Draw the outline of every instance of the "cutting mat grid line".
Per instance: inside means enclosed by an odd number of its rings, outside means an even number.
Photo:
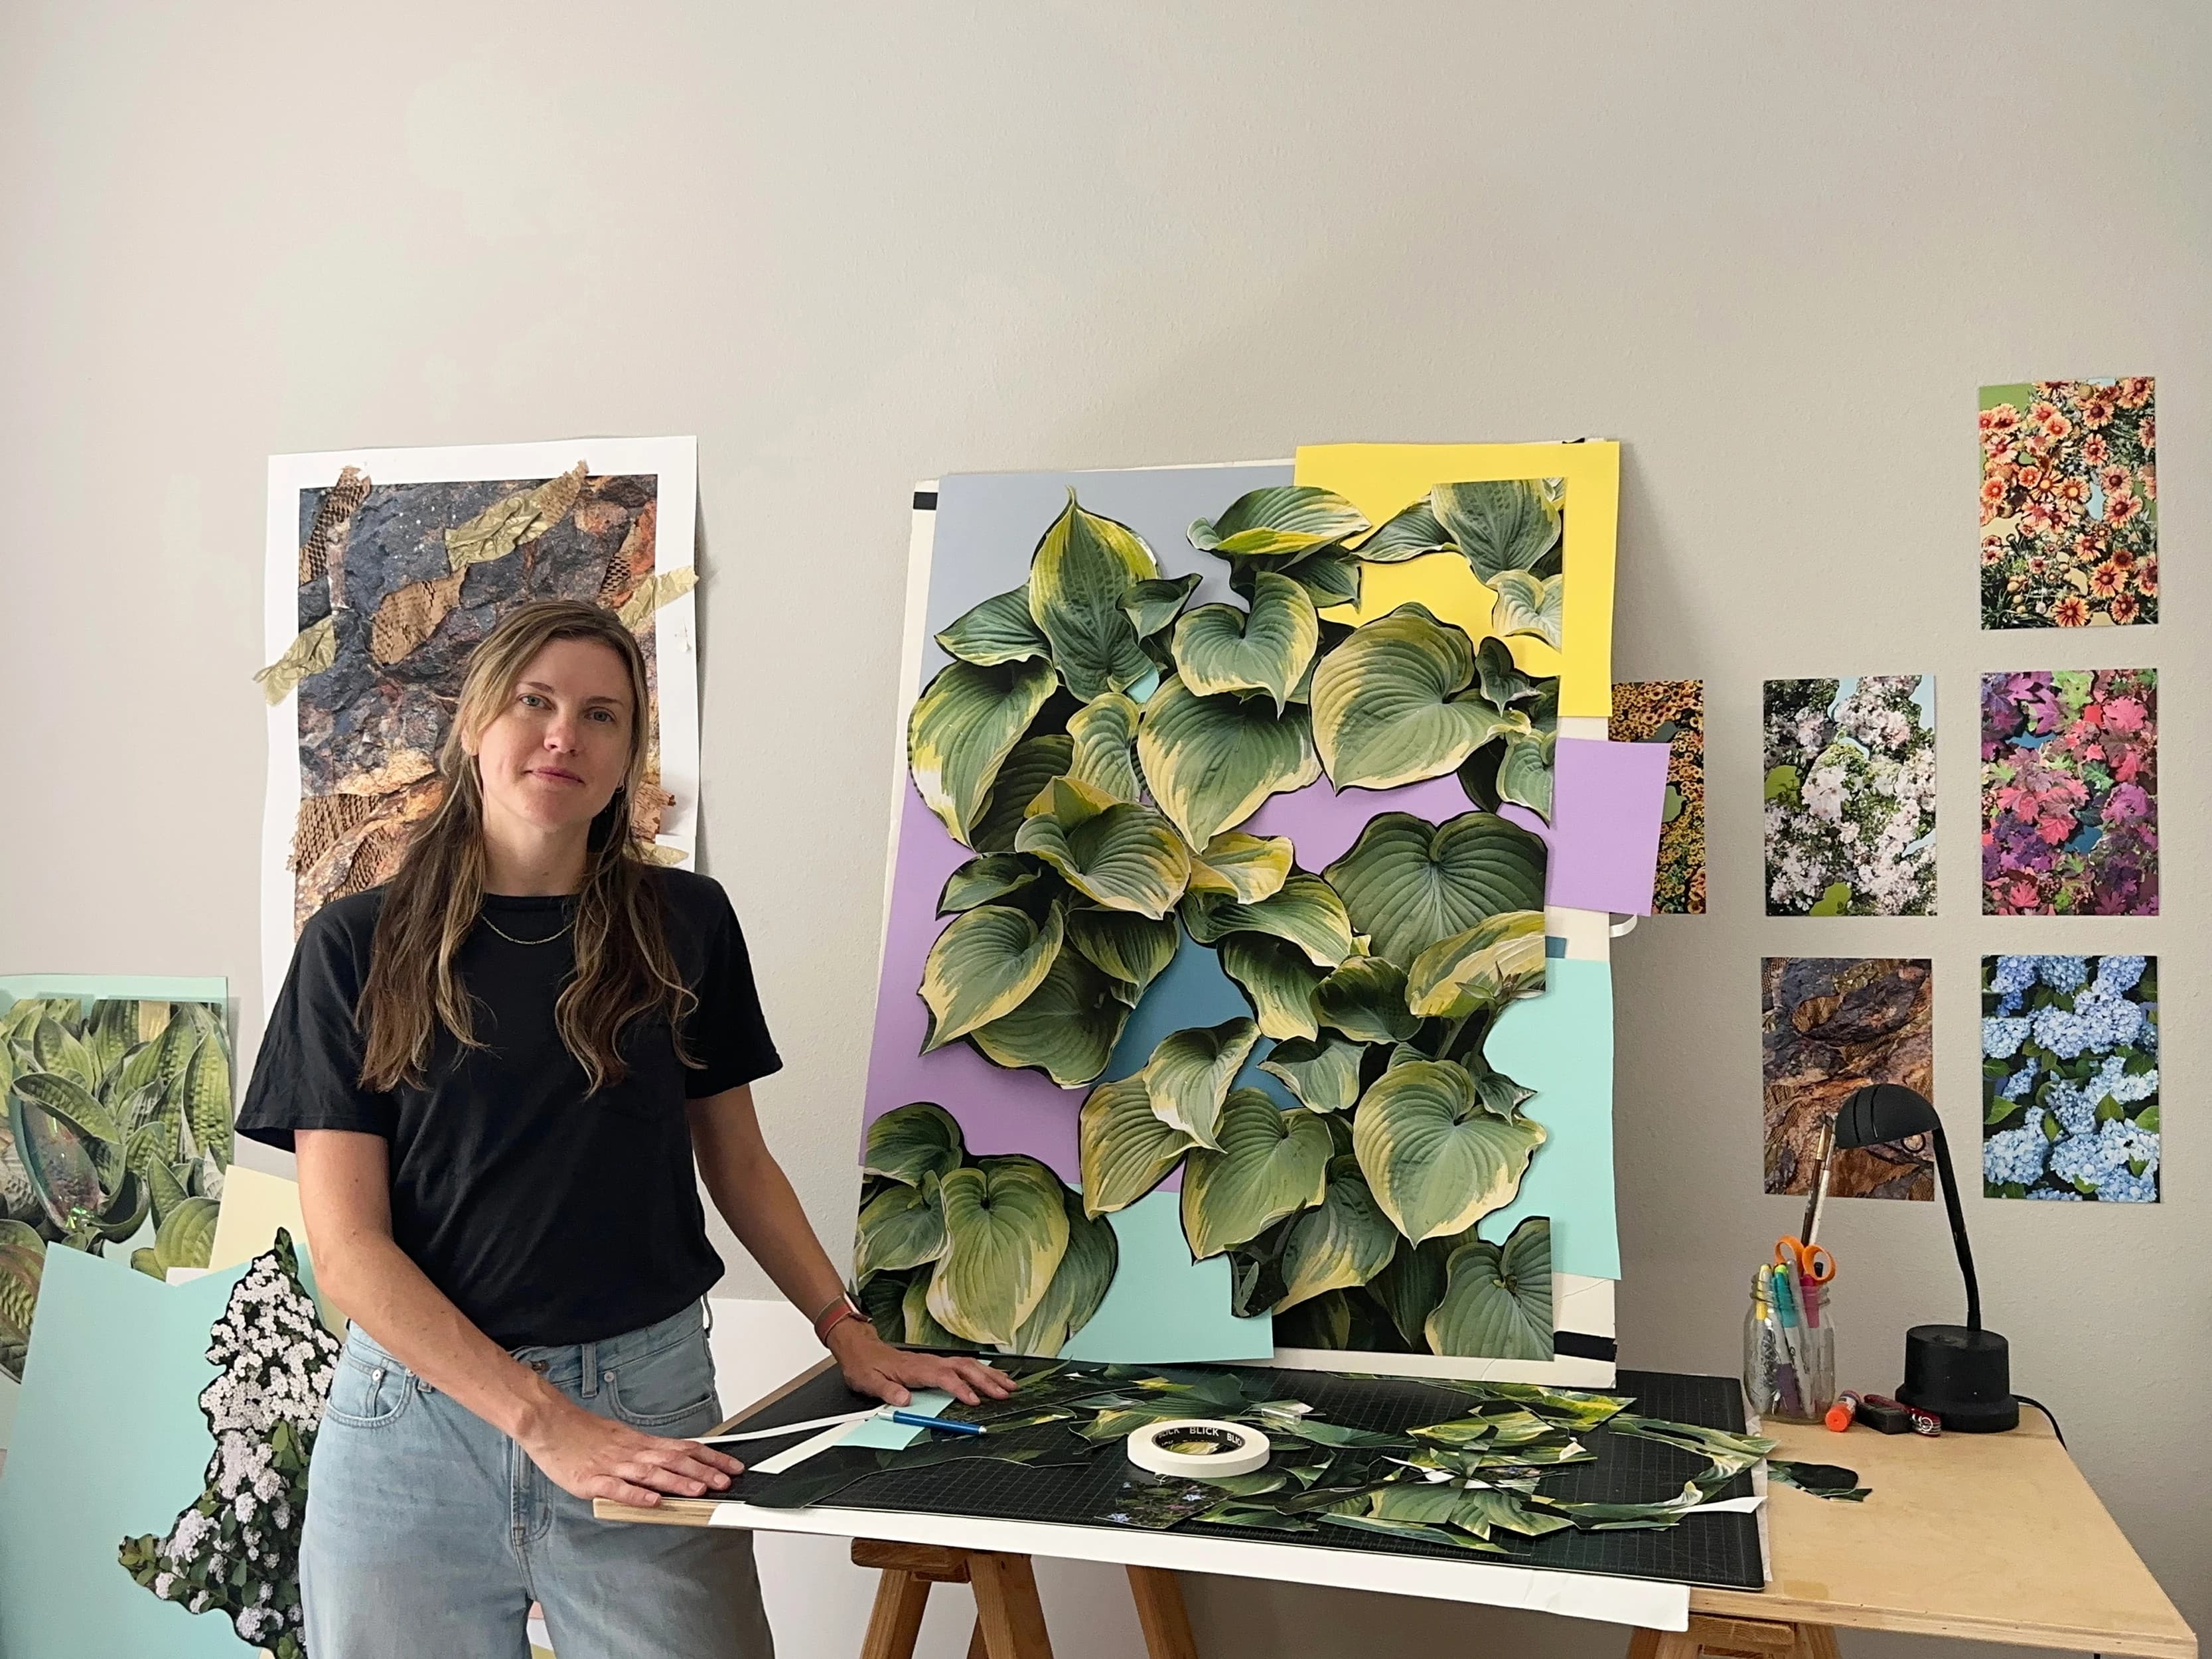
[[[1693,1515],[1664,1530],[1555,1533],[1508,1558],[1474,1553],[1420,1540],[1323,1525],[1312,1533],[1184,1522],[1176,1532],[1308,1547],[1317,1547],[1753,1589],[1764,1583],[1755,1515]],[[1110,1527],[1116,1498],[1134,1483],[1153,1484],[1109,1448],[1080,1465],[1038,1467],[977,1457],[869,1475],[834,1494],[835,1507],[955,1514],[1039,1523]],[[1272,1370],[1261,1373],[1275,1397],[1301,1399],[1329,1421],[1392,1434],[1469,1410],[1466,1395],[1415,1381]],[[1571,1501],[1651,1502],[1672,1496],[1707,1465],[1703,1458],[1671,1445],[1599,1430],[1580,1437],[1597,1461],[1552,1471],[1543,1483],[1546,1493]],[[1740,1431],[1744,1426],[1740,1391],[1735,1379],[1622,1371],[1612,1393],[1636,1396],[1635,1411],[1644,1415]],[[776,1402],[744,1426],[830,1414],[852,1398],[832,1373]],[[1063,1449],[1076,1438],[1060,1424],[994,1436],[994,1444]],[[740,1501],[762,1493],[774,1477],[743,1476],[726,1496]],[[1717,1498],[1749,1496],[1753,1483],[1745,1474],[1717,1491]],[[834,1448],[817,1456],[861,1463],[873,1454]],[[767,1441],[746,1448],[759,1459],[779,1443]]]

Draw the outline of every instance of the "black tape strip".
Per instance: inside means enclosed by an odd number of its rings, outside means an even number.
[[[1615,1338],[1568,1331],[1555,1331],[1553,1334],[1553,1348],[1556,1356],[1613,1362],[1617,1358],[1617,1342]]]
[[[938,504],[938,494],[934,491],[917,491],[914,494],[912,505],[915,511],[934,510]]]

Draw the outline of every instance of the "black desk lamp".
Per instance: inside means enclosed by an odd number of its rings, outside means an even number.
[[[1929,1101],[1901,1085],[1881,1084],[1862,1087],[1847,1098],[1836,1116],[1835,1146],[1853,1149],[1931,1133],[1942,1189],[1966,1294],[1968,1322],[1964,1326],[1936,1324],[1913,1327],[1906,1334],[1905,1376],[1896,1395],[1901,1402],[1935,1413],[1947,1429],[1966,1432],[2002,1431],[2017,1427],[2019,1406],[2009,1388],[2008,1345],[2002,1334],[1983,1329],[1978,1288],[1942,1125]]]

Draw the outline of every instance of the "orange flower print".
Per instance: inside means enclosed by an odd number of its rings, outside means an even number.
[[[2127,377],[2121,380],[2114,389],[2115,400],[2121,408],[2133,410],[2143,408],[2152,400],[2154,381],[2154,377]]]
[[[2041,490],[2045,482],[2045,475],[2042,468],[2033,464],[2021,467],[2015,477],[2020,488],[2033,493]]]
[[[2094,469],[2103,467],[2109,459],[2110,452],[2109,444],[2102,435],[2094,434],[2082,443],[2081,453],[2084,464]]]
[[[2093,388],[2077,400],[2077,408],[2085,425],[2092,428],[2101,428],[2111,423],[2117,411],[2116,402],[2109,392],[2102,388]]]
[[[2136,568],[2134,580],[2136,589],[2146,597],[2154,597],[2159,593],[2156,556],[2152,555],[2142,559]]]
[[[2053,492],[2061,501],[2078,505],[2086,503],[2089,495],[2089,488],[2087,479],[2075,475],[2060,480]]]
[[[2041,425],[2041,432],[2045,438],[2055,443],[2066,438],[2073,430],[2072,422],[2063,416],[2054,411]]]
[[[2130,474],[2127,468],[2121,465],[2109,465],[2103,468],[2099,474],[2099,484],[2108,494],[2124,491],[2130,488]]]
[[[1977,413],[1981,465],[1982,620],[1984,629],[2076,627],[2124,619],[2152,624],[2159,620],[2155,588],[2138,586],[2138,573],[2157,551],[2152,380],[2148,376],[2125,379],[2042,380],[1981,388]]]
[[[2154,416],[2146,415],[2141,422],[2139,429],[2140,441],[2147,457],[2153,453],[2155,447],[2155,424]]]
[[[2106,496],[2105,517],[2107,523],[2115,526],[2127,523],[2141,510],[2142,503],[2139,499],[2124,492],[2115,492]]]
[[[2112,550],[2109,557],[2112,563],[2124,572],[2131,570],[2136,563],[2136,555],[2132,550],[2124,547]]]
[[[2139,480],[2144,496],[2148,499],[2156,499],[2156,481],[2154,467],[2146,465],[2140,471]]]
[[[1984,568],[1993,567],[2001,562],[2004,556],[2006,549],[2003,538],[1996,536],[1984,537],[1982,546],[1982,563]]]
[[[2069,628],[2086,626],[2090,619],[2089,607],[2080,595],[2069,593],[2062,599],[2052,608],[2052,620],[2058,627]]]
[[[2089,577],[2092,594],[2101,599],[2110,599],[2121,592],[2125,581],[2124,573],[2116,563],[2109,561],[2095,568]]]
[[[2109,616],[2114,624],[2125,625],[2134,623],[2140,614],[2139,604],[2133,595],[2123,592],[2112,597],[2109,607]]]
[[[2011,432],[2020,424],[2021,416],[2017,407],[2007,402],[1981,413],[1982,429],[1997,433]]]
[[[2056,526],[2057,521],[2047,502],[2038,501],[2031,503],[2020,516],[2020,525],[2022,531],[2033,538],[2040,538],[2049,534]]]
[[[2038,399],[2031,404],[2028,419],[2031,424],[2039,428],[2056,416],[2057,412],[2055,404],[2045,399]]]
[[[2039,578],[2046,574],[2049,562],[2046,556],[2039,554],[2030,556],[2027,562],[2027,568],[2030,575]]]

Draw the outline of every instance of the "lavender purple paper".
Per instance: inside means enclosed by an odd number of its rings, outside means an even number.
[[[1546,901],[1552,906],[1630,915],[1653,914],[1657,852],[1667,781],[1668,744],[1563,738],[1557,744],[1553,781],[1553,823],[1547,826],[1532,813],[1509,805],[1502,814],[1544,837],[1550,847]]]

